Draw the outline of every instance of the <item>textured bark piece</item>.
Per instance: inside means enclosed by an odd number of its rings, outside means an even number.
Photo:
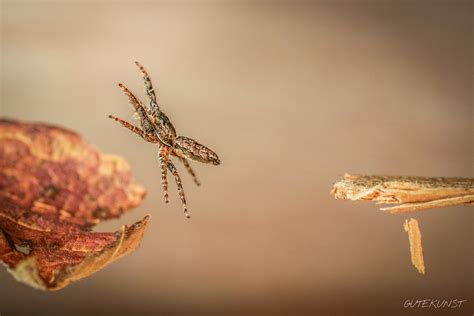
[[[117,156],[101,154],[77,134],[63,128],[44,124],[0,120],[0,258],[18,280],[40,289],[56,290],[62,288],[71,282],[90,275],[115,260],[137,248],[148,222],[148,216],[130,226],[123,226],[118,232],[94,232],[90,230],[93,225],[103,220],[119,216],[129,209],[140,204],[146,194],[144,188],[134,183],[129,167],[125,160]]]
[[[405,221],[404,225],[404,229],[408,234],[410,247],[411,259],[413,265],[417,269],[420,274],[425,274],[425,269],[421,236],[421,232],[419,228],[418,221],[415,219],[411,218]]]
[[[436,178],[422,177],[394,176],[384,176],[352,175],[346,174],[343,179],[335,184],[331,192],[337,199],[362,200],[372,200],[378,203],[389,204],[401,204],[396,206],[380,208],[383,210],[388,210],[393,213],[422,210],[448,206],[474,204],[474,179],[468,178],[450,178],[440,177]]]

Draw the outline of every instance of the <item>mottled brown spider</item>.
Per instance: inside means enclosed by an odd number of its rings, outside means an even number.
[[[192,168],[187,160],[190,159],[205,163],[210,163],[214,165],[219,165],[220,161],[216,153],[204,146],[189,138],[182,136],[176,136],[176,132],[174,127],[164,112],[160,110],[150,77],[144,68],[140,63],[135,62],[142,74],[144,80],[146,93],[150,100],[149,106],[144,106],[140,100],[120,82],[119,86],[122,90],[129,98],[130,103],[134,107],[136,116],[140,123],[141,129],[128,122],[110,114],[109,117],[120,123],[125,127],[138,135],[148,142],[159,144],[158,156],[161,172],[161,181],[164,192],[164,197],[166,204],[168,200],[167,169],[171,172],[175,178],[179,194],[182,204],[185,216],[190,218],[187,209],[185,196],[180,177],[175,166],[171,161],[170,156],[176,156],[184,165],[193,178],[196,184],[200,185]]]

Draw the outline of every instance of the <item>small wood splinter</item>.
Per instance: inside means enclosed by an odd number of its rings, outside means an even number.
[[[417,270],[421,274],[425,274],[425,268],[423,255],[423,251],[421,239],[421,232],[419,228],[418,221],[415,219],[411,218],[405,221],[404,225],[404,229],[408,234],[410,247],[411,259],[412,263]]]

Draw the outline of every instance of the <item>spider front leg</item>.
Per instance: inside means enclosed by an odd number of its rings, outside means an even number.
[[[167,165],[170,163],[168,155],[168,151],[162,146],[163,147],[160,147],[158,158],[160,163],[161,179],[161,183],[163,188],[165,202],[168,203],[168,193],[167,172]]]
[[[158,141],[157,137],[151,134],[146,134],[143,130],[124,120],[112,115],[109,115],[109,119],[110,118],[118,122],[128,129],[135,133],[144,139],[150,142],[154,143],[158,142]]]
[[[182,186],[181,180],[176,168],[173,163],[169,160],[168,163],[168,167],[170,171],[174,176],[176,181],[177,186],[179,195],[182,202],[182,205],[184,213],[187,218],[190,218],[190,215],[188,214],[185,196],[183,187]]]
[[[123,92],[128,96],[130,104],[133,106],[140,119],[141,126],[144,131],[148,133],[153,132],[154,130],[152,119],[148,114],[149,114],[140,101],[127,87],[120,83],[119,85],[118,85]]]
[[[138,67],[140,71],[141,71],[145,86],[145,90],[147,94],[150,99],[150,105],[149,109],[152,111],[155,111],[159,109],[157,102],[157,100],[154,89],[153,88],[152,83],[147,71],[145,69],[140,63],[136,61],[135,63]]]
[[[180,159],[186,168],[189,173],[190,173],[193,178],[193,179],[196,184],[196,185],[200,186],[200,183],[197,178],[196,175],[190,165],[188,161],[184,158],[180,157]]]
[[[140,137],[145,138],[145,132],[141,129],[126,121],[115,116],[111,115],[107,116],[117,122],[118,122],[128,129],[140,136]]]

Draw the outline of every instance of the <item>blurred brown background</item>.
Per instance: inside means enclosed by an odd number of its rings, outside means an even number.
[[[76,130],[103,151],[122,155],[128,159],[138,182],[144,184],[150,192],[142,206],[118,220],[99,225],[98,230],[112,230],[152,213],[152,221],[140,249],[91,277],[55,293],[40,292],[15,282],[6,271],[0,271],[0,312],[1,316],[51,314],[127,315],[189,313],[248,314],[374,314],[415,315],[423,311],[403,309],[403,301],[430,298],[471,300],[460,310],[424,311],[439,314],[472,314],[472,208],[456,207],[402,215],[382,213],[375,204],[335,201],[328,191],[345,172],[431,176],[472,176],[473,2],[447,1],[347,1],[304,3],[194,2],[2,1],[2,25],[1,115],[12,118],[57,123]],[[132,110],[116,84],[123,82],[145,100],[141,78],[133,63],[137,59],[147,67],[158,91],[159,101],[181,135],[192,137],[218,152],[223,164],[218,167],[193,163],[203,186],[196,187],[184,169],[180,168],[192,218],[184,219],[173,180],[170,185],[170,204],[163,203],[155,145],[148,144],[106,117],[111,113],[132,122]],[[426,276],[419,275],[410,263],[408,239],[401,224],[410,216],[419,219],[425,247]]]

